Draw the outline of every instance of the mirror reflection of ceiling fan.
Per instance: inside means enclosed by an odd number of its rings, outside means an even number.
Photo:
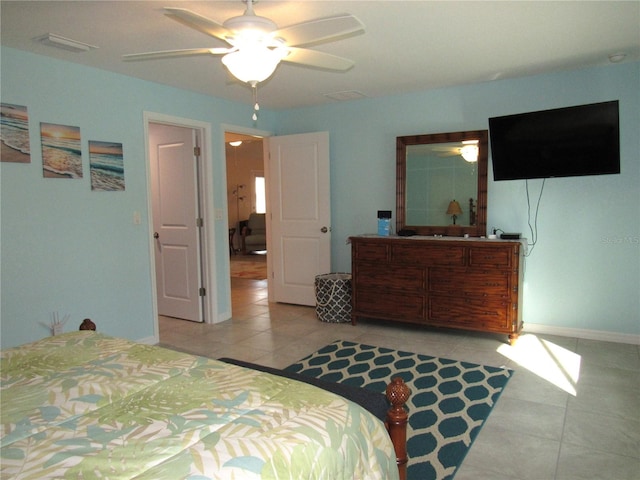
[[[457,143],[447,144],[441,144],[432,147],[432,151],[436,152],[436,155],[440,157],[461,156],[468,162],[472,163],[477,161],[479,148],[478,147],[478,140],[466,140],[461,142],[463,144],[461,145]]]
[[[353,67],[354,62],[345,58],[304,47],[337,40],[345,36],[363,32],[365,27],[354,15],[346,14],[312,20],[285,27],[279,29],[273,21],[265,17],[255,15],[253,8],[254,0],[242,0],[247,6],[243,15],[230,18],[221,24],[189,10],[178,8],[165,8],[166,15],[176,21],[205,34],[226,42],[230,47],[197,48],[150,52],[124,55],[123,60],[134,61],[197,55],[222,55],[222,62],[235,78],[250,85],[254,92],[255,109],[258,110],[256,91],[257,85],[271,76],[281,61],[304,66],[336,71],[346,71]],[[254,111],[254,120],[258,119]]]

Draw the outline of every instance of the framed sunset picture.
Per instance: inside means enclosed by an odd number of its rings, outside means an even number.
[[[125,189],[123,151],[122,143],[96,141],[89,141],[91,189],[95,191],[119,191]]]
[[[26,107],[12,104],[0,103],[0,136],[1,146],[0,159],[2,162],[23,163],[31,163],[29,136],[28,113]]]
[[[45,178],[66,178],[79,179],[83,177],[82,161],[80,139],[80,127],[69,126],[47,123],[40,123],[43,165],[43,174]]]

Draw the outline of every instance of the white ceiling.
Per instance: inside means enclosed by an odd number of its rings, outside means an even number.
[[[278,109],[334,103],[325,94],[354,91],[370,98],[408,92],[608,64],[609,54],[625,52],[624,62],[640,60],[640,1],[327,1],[280,1],[262,0],[255,5],[255,14],[272,18],[279,27],[346,12],[355,15],[365,26],[365,33],[312,48],[355,60],[355,67],[344,73],[329,72],[282,63],[271,78],[259,86],[259,99],[263,107]],[[231,80],[218,57],[204,56],[123,63],[122,54],[186,48],[227,46],[223,42],[186,27],[164,16],[163,7],[171,6],[189,9],[222,23],[226,19],[243,13],[245,6],[240,0],[226,1],[16,1],[0,0],[2,45],[244,103],[252,104],[250,87]],[[47,33],[52,33],[100,47],[87,53],[74,53],[40,44],[33,39]]]

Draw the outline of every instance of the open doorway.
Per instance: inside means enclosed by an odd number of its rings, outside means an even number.
[[[225,131],[225,145],[227,180],[227,193],[232,301],[238,298],[247,298],[246,295],[236,295],[233,291],[251,289],[263,291],[265,296],[267,292],[267,263],[266,230],[266,199],[262,137]]]

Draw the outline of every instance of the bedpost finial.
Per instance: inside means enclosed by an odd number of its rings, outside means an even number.
[[[394,409],[402,408],[408,399],[410,395],[410,390],[401,377],[395,377],[387,387],[386,392],[387,397],[392,405]]]
[[[85,319],[84,319],[79,328],[79,330],[87,330],[96,331],[96,327],[95,323],[88,318],[87,318]]]

